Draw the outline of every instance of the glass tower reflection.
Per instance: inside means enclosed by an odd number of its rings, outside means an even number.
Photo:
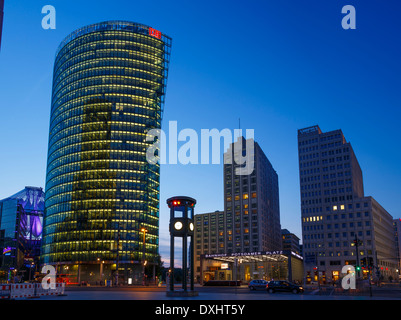
[[[160,129],[161,125],[171,46],[171,38],[156,30],[145,25],[122,21],[108,21],[79,29],[68,36],[61,44],[57,51],[54,70],[47,167],[45,213],[42,254],[42,263],[58,265],[61,275],[65,267],[68,281],[93,281],[115,279],[116,269],[123,279],[140,277],[142,256],[145,251],[145,260],[150,264],[156,260],[158,253],[159,201],[160,166],[146,162],[146,151],[151,143],[145,140],[147,130]],[[140,228],[146,227],[147,231],[144,251]],[[99,261],[105,262],[99,269]]]

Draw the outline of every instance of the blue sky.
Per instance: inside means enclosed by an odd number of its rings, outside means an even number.
[[[354,148],[363,172],[366,195],[371,195],[395,218],[401,217],[400,197],[401,163],[400,139],[401,99],[401,44],[399,40],[401,5],[394,1],[365,0],[361,1],[330,0],[230,1],[138,1],[116,0],[112,1],[6,0],[2,49],[0,55],[0,199],[15,193],[27,185],[44,187],[45,178],[53,64],[56,50],[60,42],[72,31],[86,25],[107,20],[128,20],[152,26],[173,38],[173,44],[163,124],[165,130],[169,121],[178,121],[178,129],[237,129],[240,117],[242,129],[255,129],[255,140],[259,143],[279,175],[281,216],[281,225],[301,237],[300,205],[297,151],[297,129],[318,124],[323,131],[341,129]],[[222,165],[165,165],[161,167],[161,213],[160,230],[162,255],[168,255],[168,247],[163,243],[168,237],[168,213],[166,198],[176,195],[187,195],[197,199],[196,213],[200,213],[224,209]],[[41,28],[42,7],[49,4],[56,8],[56,30],[45,30]],[[350,4],[356,7],[356,30],[342,30],[342,7]]]

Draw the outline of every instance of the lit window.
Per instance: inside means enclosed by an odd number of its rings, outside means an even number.
[[[345,208],[344,204],[343,206],[342,204],[340,207],[341,210],[344,210]]]
[[[337,211],[338,207],[337,209],[337,206],[333,206],[333,211]]]
[[[246,193],[244,194],[243,195],[243,199],[248,199],[248,194]]]

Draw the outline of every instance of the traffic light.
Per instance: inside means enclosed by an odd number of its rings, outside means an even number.
[[[362,268],[358,265],[355,267],[356,271],[360,271],[361,269]]]
[[[363,257],[360,261],[361,267],[363,268],[367,267],[367,261],[365,260],[367,260],[366,256],[364,259]]]

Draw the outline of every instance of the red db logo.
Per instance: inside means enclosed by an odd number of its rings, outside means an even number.
[[[149,35],[150,35],[156,38],[161,39],[161,32],[157,30],[150,27],[149,30]]]

